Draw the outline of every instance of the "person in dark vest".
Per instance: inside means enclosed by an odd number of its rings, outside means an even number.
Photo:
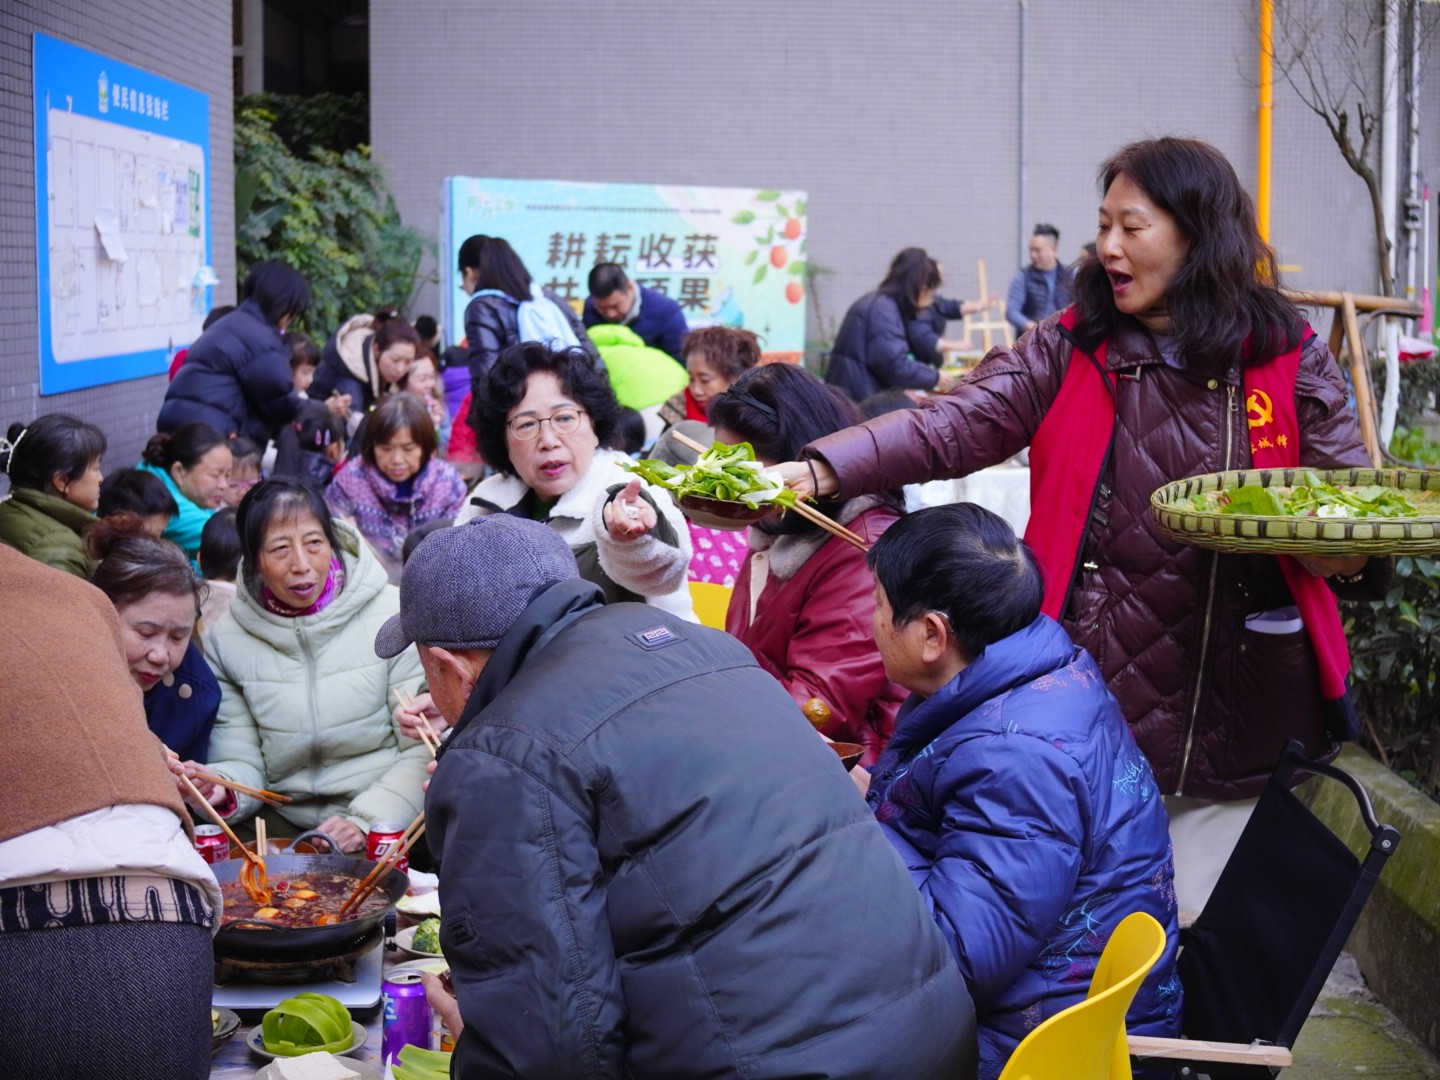
[[[975,1076],[975,1021],[969,995],[928,910],[838,761],[788,696],[738,641],[645,605],[605,602],[600,588],[583,580],[564,540],[542,523],[497,514],[429,535],[417,545],[402,574],[400,612],[375,635],[376,654],[389,658],[417,646],[435,706],[455,727],[440,751],[426,800],[427,834],[446,900],[440,931],[455,996],[428,976],[427,994],[458,1041],[450,1074],[462,1080],[499,1076],[616,1078],[799,1077],[967,1080]]]
[[[1054,225],[1041,223],[1036,225],[1029,242],[1030,265],[1019,270],[1012,280],[1006,298],[1006,317],[1018,335],[1030,330],[1039,322],[1070,304],[1073,295],[1069,270],[1059,261],[1058,250],[1059,232]]]

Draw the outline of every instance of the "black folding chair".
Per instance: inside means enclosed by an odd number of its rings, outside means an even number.
[[[1292,741],[1284,753],[1201,915],[1183,935],[1177,969],[1184,991],[1184,1040],[1129,1037],[1131,1055],[1150,1072],[1163,1058],[1175,1076],[1235,1080],[1272,1077],[1291,1062],[1289,1052],[1376,883],[1381,869],[1399,845],[1400,832],[1377,821],[1369,796],[1357,780],[1342,769],[1306,759],[1301,744]],[[1354,794],[1371,841],[1363,862],[1289,790],[1295,772],[1313,773],[1341,782]]]

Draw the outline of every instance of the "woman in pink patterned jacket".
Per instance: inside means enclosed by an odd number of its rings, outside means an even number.
[[[399,584],[403,542],[411,529],[437,519],[454,519],[465,498],[466,485],[455,467],[436,457],[437,435],[424,403],[409,393],[399,393],[384,401],[366,420],[359,457],[352,457],[338,472],[324,495],[333,513],[351,520],[380,558],[392,583]]]

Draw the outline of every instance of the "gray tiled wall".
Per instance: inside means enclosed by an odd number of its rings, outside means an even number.
[[[0,5],[0,224],[0,323],[4,336],[0,352],[0,429],[17,420],[27,421],[44,412],[67,411],[102,426],[110,438],[107,469],[133,464],[150,433],[167,383],[163,375],[46,397],[38,396],[38,329],[36,274],[34,125],[32,71],[32,33],[39,31],[183,83],[210,95],[212,259],[223,285],[215,289],[215,303],[234,302],[233,111],[230,5],[222,0],[129,0],[113,3],[73,0],[4,0]]]
[[[893,252],[910,243],[927,247],[946,265],[951,293],[976,295],[976,258],[987,260],[990,288],[1001,292],[1021,259],[1021,235],[1038,219],[1058,224],[1067,259],[1094,233],[1096,167],[1108,153],[1130,139],[1173,132],[1206,138],[1226,152],[1250,186],[1256,175],[1255,4],[1252,0],[1029,0],[1028,196],[1023,218],[1019,204],[1019,51],[1021,4],[1016,0],[920,3],[915,0],[733,0],[712,5],[646,0],[574,3],[371,0],[372,139],[408,223],[437,232],[441,179],[451,175],[793,187],[809,190],[811,258],[837,271],[819,296],[830,316],[878,282]],[[1276,89],[1274,239],[1296,285],[1369,291],[1375,287],[1369,211],[1363,186],[1344,166],[1323,127],[1280,86]],[[1431,176],[1440,175],[1440,138],[1421,143]],[[421,295],[420,310],[435,310],[439,294],[432,287]],[[422,63],[393,63],[395,42]],[[447,266],[442,288],[455,285]]]

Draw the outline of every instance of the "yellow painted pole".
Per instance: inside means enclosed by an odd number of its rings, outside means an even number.
[[[1261,237],[1266,243],[1270,243],[1271,168],[1273,104],[1273,0],[1260,0],[1259,23],[1259,82],[1257,156],[1257,224]]]

